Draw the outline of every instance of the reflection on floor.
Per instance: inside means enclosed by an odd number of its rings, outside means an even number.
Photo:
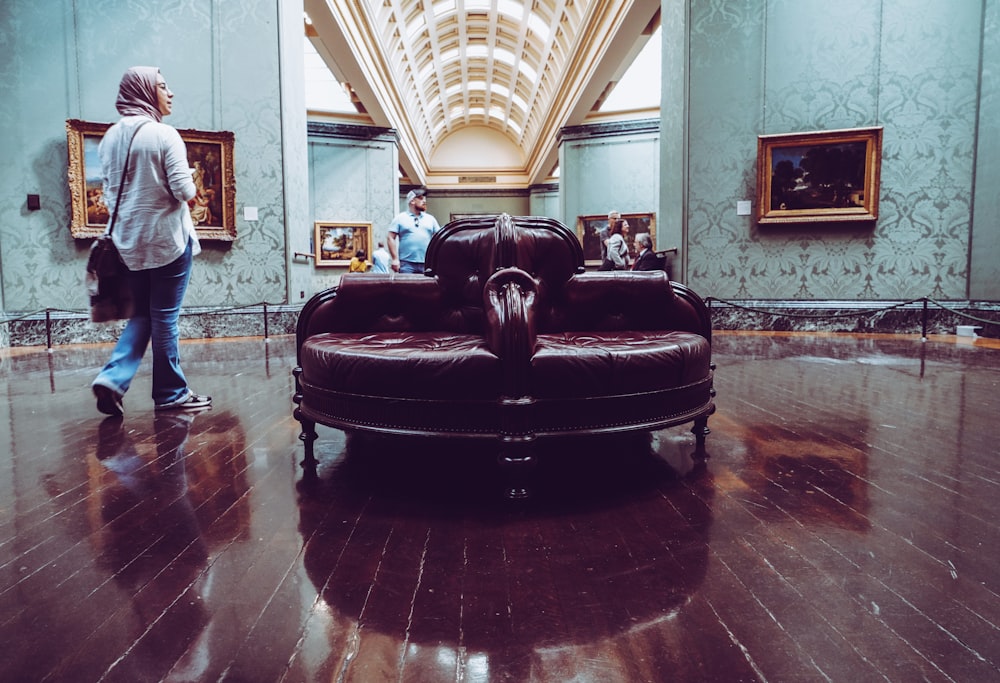
[[[88,385],[109,350],[106,345],[12,350],[0,355],[0,374],[6,385],[0,468],[0,680],[104,681],[735,681],[876,680],[987,681],[1000,677],[1000,571],[997,567],[998,525],[992,503],[1000,494],[1000,467],[996,458],[1000,350],[988,343],[917,337],[721,333],[714,339],[719,410],[710,421],[707,467],[693,464],[694,439],[684,426],[647,435],[547,442],[527,501],[508,501],[489,445],[352,435],[326,429],[317,444],[317,476],[303,476],[298,426],[291,416],[293,341],[289,338],[193,342],[182,345],[185,368],[196,390],[214,395],[215,408],[195,414],[153,413],[146,366],[127,397],[125,418],[105,418],[95,412]]]

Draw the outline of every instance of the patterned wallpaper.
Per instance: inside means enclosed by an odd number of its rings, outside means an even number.
[[[657,134],[567,142],[562,168],[560,211],[571,226],[577,214],[658,207],[658,197],[685,181],[662,173],[655,135],[687,136],[686,242],[681,246],[689,283],[703,296],[752,299],[855,299],[964,298],[973,274],[987,283],[971,290],[997,298],[1000,231],[997,104],[998,0],[664,0],[665,34],[683,5],[690,47],[686,128],[664,119]],[[316,146],[303,147],[302,123],[285,123],[279,53],[288,58],[302,31],[294,3],[269,0],[180,0],[167,12],[155,4],[89,0],[52,4],[16,0],[0,3],[0,126],[4,164],[0,164],[0,304],[5,311],[87,307],[81,284],[88,243],[70,239],[64,119],[115,120],[114,98],[121,71],[133,63],[159,64],[177,95],[173,126],[235,132],[238,238],[232,245],[207,243],[195,266],[187,306],[230,306],[265,302],[299,301],[299,291],[324,287],[333,276],[291,258],[290,251],[309,251],[312,218],[366,214],[379,231],[398,208],[394,150],[369,141],[331,158],[356,157],[365,175],[311,172],[308,201],[305,183],[289,183],[286,172],[324,164]],[[880,217],[875,226],[834,224],[761,228],[735,210],[737,200],[754,198],[757,135],[873,125],[885,126]],[[40,211],[26,210],[27,193],[41,196]],[[258,221],[243,220],[244,206],[258,207]],[[977,223],[973,237],[969,217],[975,207]]]
[[[605,215],[611,210],[616,209],[624,213],[657,213],[659,186],[659,149],[660,139],[658,122],[654,119],[637,121],[619,125],[599,124],[581,126],[563,131],[563,140],[560,146],[560,186],[563,221],[569,228],[576,229],[577,215]]]
[[[903,0],[824,2],[817,0],[693,0],[690,18],[690,88],[688,254],[689,283],[702,295],[738,299],[856,299],[965,298],[967,285],[982,3],[978,0]],[[736,216],[735,206],[738,199],[754,199],[757,135],[871,126],[884,126],[880,213],[877,224],[811,224],[807,226],[757,226],[750,216]]]
[[[373,140],[362,140],[338,135],[336,131],[325,132],[322,127],[310,123],[309,158],[309,172],[311,221],[354,222],[371,223],[373,248],[379,239],[384,240],[391,220],[399,210],[396,173],[399,166],[394,134],[385,131]],[[346,268],[315,268],[312,280],[313,293],[336,284]],[[309,252],[314,251],[312,223],[310,223]]]
[[[5,163],[0,166],[0,257],[5,311],[31,311],[47,308],[85,310],[87,304],[82,285],[88,240],[73,241],[69,234],[70,210],[66,176],[67,155],[64,122],[68,118],[110,122],[117,119],[114,102],[121,73],[132,64],[158,65],[176,95],[174,113],[165,121],[179,128],[234,131],[237,184],[237,239],[233,244],[207,242],[196,261],[185,306],[229,306],[286,300],[285,225],[282,165],[282,121],[278,53],[280,24],[273,0],[184,1],[172,4],[169,13],[153,3],[122,3],[115,0],[78,0],[72,3],[3,2],[0,6],[0,72],[0,125]],[[40,194],[41,211],[26,211],[27,193]],[[259,221],[243,221],[243,206],[258,206]],[[290,29],[301,40],[301,7]]]

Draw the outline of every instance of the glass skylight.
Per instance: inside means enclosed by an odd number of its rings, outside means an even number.
[[[356,113],[357,111],[349,95],[329,70],[309,38],[304,37],[304,73],[306,106],[307,110],[343,113]]]
[[[600,108],[600,112],[611,112],[660,107],[661,59],[661,30],[657,29],[637,56],[629,68],[618,82]]]
[[[553,120],[567,116],[553,100],[567,92],[560,83],[589,85],[591,63],[603,62],[621,76],[599,108],[604,115],[643,116],[660,105],[660,31],[651,36],[632,66],[622,73],[621,50],[603,51],[602,40],[615,41],[615,47],[627,48],[617,41],[643,40],[634,25],[618,35],[609,35],[593,44],[580,44],[577,37],[591,34],[615,14],[618,3],[603,3],[598,0],[329,0],[309,6],[331,14],[321,25],[326,26],[331,19],[342,23],[342,34],[331,34],[325,44],[308,27],[322,53],[341,64],[359,66],[368,78],[389,78],[394,82],[358,89],[373,101],[364,103],[374,120],[381,120],[388,111],[398,112],[406,120],[392,122],[411,132],[421,154],[428,158],[441,137],[468,125],[487,125],[509,136],[513,143],[525,149],[551,148],[553,131],[565,123]],[[306,57],[307,105],[311,111],[357,113],[349,86],[338,84],[307,39]],[[594,84],[606,91],[607,82]]]

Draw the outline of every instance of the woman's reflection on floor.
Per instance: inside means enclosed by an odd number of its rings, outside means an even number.
[[[101,464],[114,478],[101,491],[101,527],[99,565],[109,571],[117,585],[131,596],[132,613],[129,617],[128,629],[134,643],[127,657],[120,662],[125,671],[132,670],[140,678],[167,665],[176,661],[207,623],[209,618],[200,593],[207,565],[208,553],[189,493],[185,464],[185,448],[191,426],[198,415],[192,412],[156,413],[153,423],[156,453],[139,448],[119,417],[106,418],[99,426],[97,456]]]

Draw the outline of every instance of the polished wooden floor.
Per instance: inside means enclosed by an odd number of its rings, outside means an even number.
[[[86,346],[7,350],[0,357],[0,380],[6,389],[0,440],[0,681],[471,681],[727,681],[997,681],[1000,677],[1000,351],[994,340],[912,337],[730,333],[716,335],[718,412],[710,421],[707,468],[692,467],[693,437],[683,428],[632,437],[545,443],[527,502],[506,501],[489,445],[358,439],[321,427],[317,478],[303,477],[297,424],[291,417],[293,339],[194,342],[182,346],[185,367],[194,388],[215,397],[214,409],[194,415],[153,414],[146,366],[127,397],[125,419],[105,419],[96,412],[88,386],[110,347]]]

